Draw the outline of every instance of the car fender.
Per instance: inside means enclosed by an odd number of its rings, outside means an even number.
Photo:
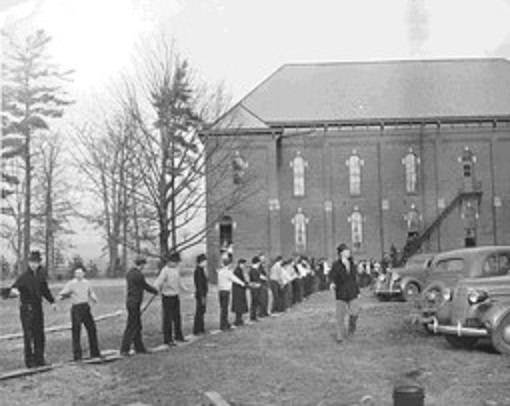
[[[403,288],[410,283],[413,283],[419,286],[421,292],[423,289],[422,283],[416,278],[410,276],[406,276],[401,279],[400,286]]]
[[[506,315],[510,313],[510,300],[506,300],[508,301],[503,301],[492,303],[491,307],[486,311],[482,318],[483,323],[488,326],[491,331],[497,326],[498,326],[502,318]]]

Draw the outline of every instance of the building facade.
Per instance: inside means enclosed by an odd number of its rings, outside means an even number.
[[[270,257],[300,254],[333,258],[339,242],[348,242],[357,258],[378,258],[393,247],[409,255],[417,251],[440,251],[466,246],[510,243],[510,62],[500,59],[472,59],[467,60],[395,61],[388,62],[285,65],[242,100],[206,133],[206,143],[217,143],[223,139],[231,139],[224,164],[230,168],[222,186],[207,189],[209,202],[247,182],[252,183],[247,197],[225,211],[219,212],[214,205],[208,205],[208,219],[218,218],[207,238],[207,249],[213,267],[222,246],[233,244],[235,256],[250,257],[261,251]],[[215,173],[209,171],[208,184],[214,184]]]

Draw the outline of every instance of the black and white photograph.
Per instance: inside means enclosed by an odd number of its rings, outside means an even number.
[[[510,406],[510,0],[0,0],[0,405],[11,406]]]

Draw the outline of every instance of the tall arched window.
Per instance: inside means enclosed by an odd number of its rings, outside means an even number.
[[[359,251],[362,249],[363,239],[363,217],[359,210],[357,206],[355,206],[348,220],[351,225],[351,234],[352,246],[354,251]]]
[[[291,163],[291,167],[293,168],[293,172],[294,196],[305,196],[305,169],[308,164],[301,155],[302,154],[298,151],[295,157]]]
[[[418,236],[420,232],[421,228],[422,217],[420,213],[414,204],[412,204],[410,209],[408,213],[404,217],[405,221],[406,219],[408,234],[408,239],[412,239]]]
[[[243,183],[246,170],[248,167],[248,163],[240,153],[239,151],[235,151],[234,155],[232,158],[233,180],[234,184],[238,185]]]
[[[477,223],[479,216],[477,208],[470,200],[464,205],[461,217],[464,221],[465,237],[465,246],[468,247],[476,246]]]
[[[298,208],[297,214],[293,217],[292,222],[294,226],[295,234],[295,248],[296,252],[301,253],[306,251],[307,245],[307,237],[306,233],[307,225],[309,220],[303,213],[301,208]]]
[[[404,165],[405,171],[406,193],[416,193],[417,183],[417,174],[418,170],[419,159],[410,148],[408,153],[402,160],[402,164]]]
[[[476,157],[470,149],[466,146],[463,151],[461,156],[459,159],[462,165],[463,173],[464,178],[473,178],[474,176],[474,164],[476,161]]]
[[[353,150],[352,154],[346,162],[349,169],[349,190],[351,195],[361,195],[361,168],[364,164],[364,162],[359,156],[355,150]]]

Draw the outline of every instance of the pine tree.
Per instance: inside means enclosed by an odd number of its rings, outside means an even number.
[[[23,259],[27,258],[30,251],[31,237],[31,199],[32,195],[31,184],[33,167],[31,150],[32,138],[39,131],[49,129],[51,120],[62,117],[66,106],[73,102],[66,98],[66,94],[62,86],[62,82],[68,80],[71,71],[63,71],[49,62],[48,47],[51,39],[43,30],[39,30],[35,34],[27,36],[20,44],[12,38],[8,38],[9,42],[3,67],[2,108],[2,122],[5,134],[9,135],[14,134],[20,135],[24,142],[24,177],[25,187],[23,223]]]

